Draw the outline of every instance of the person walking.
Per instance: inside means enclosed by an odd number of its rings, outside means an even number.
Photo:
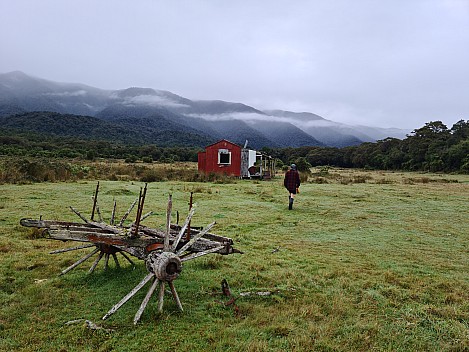
[[[299,191],[300,183],[300,178],[298,170],[297,172],[297,167],[295,164],[291,164],[290,169],[286,172],[284,180],[284,185],[287,190],[288,190],[289,194],[289,210],[292,210],[295,195],[300,192]]]

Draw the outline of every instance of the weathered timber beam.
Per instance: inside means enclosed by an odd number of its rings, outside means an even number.
[[[233,240],[230,238],[218,235],[211,233],[204,233],[203,238],[209,239],[215,241],[225,243],[229,243],[233,244]],[[191,227],[191,237],[201,232],[199,230],[192,228]],[[171,227],[174,230],[178,231],[182,228],[181,227],[180,225],[172,224]]]
[[[86,248],[89,248],[95,246],[94,244],[88,244],[84,245],[70,248],[55,250],[48,253],[50,254],[55,254],[62,253],[70,251],[78,250]]]
[[[139,259],[143,260],[146,258],[147,254],[145,250],[146,249],[135,247],[115,246],[121,250],[123,251],[119,253],[121,254],[134,266],[136,265],[123,253],[125,252]]]
[[[48,229],[52,227],[60,227],[70,229],[86,229],[86,231],[91,231],[95,232],[108,233],[108,232],[117,233],[121,234],[126,232],[121,229],[100,223],[94,222],[85,223],[68,222],[64,221],[48,220],[38,220],[25,218],[20,220],[20,225],[27,227],[44,228]]]
[[[132,238],[113,234],[88,231],[84,229],[80,231],[67,229],[60,227],[55,228],[51,227],[49,231],[50,236],[52,239],[77,241],[86,242],[92,242],[96,244],[106,244],[116,246],[128,246],[145,248],[149,245],[156,243],[162,243],[161,239],[152,237],[146,237]]]
[[[139,228],[139,232],[140,231],[147,235],[164,239],[165,237],[165,232],[161,230],[147,227],[141,225]],[[170,234],[175,237],[177,233],[178,232],[174,232]]]
[[[27,218],[24,218],[20,220],[20,224],[23,226],[27,227],[46,228],[48,228],[53,225],[72,226],[81,226],[94,227],[87,224],[71,222],[60,221],[50,220],[39,220]]]
[[[182,262],[189,260],[212,253],[220,251],[224,249],[226,247],[222,246],[218,246],[220,247],[217,247],[203,251],[200,252],[192,253],[182,258],[181,259]]]
[[[89,224],[102,229],[110,232],[116,234],[122,235],[126,234],[125,230],[120,229],[113,226],[102,223],[94,222],[95,221],[90,221]]]

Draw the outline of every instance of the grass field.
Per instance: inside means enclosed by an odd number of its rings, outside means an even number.
[[[143,262],[138,262],[135,269],[122,261],[122,268],[99,269],[89,276],[90,261],[63,276],[56,275],[88,251],[49,255],[49,251],[73,245],[41,238],[30,229],[21,227],[18,221],[23,217],[80,221],[67,207],[73,206],[84,213],[90,214],[95,181],[16,185],[0,184],[0,351],[367,351],[469,351],[469,176],[374,172],[327,169],[318,171],[303,184],[292,211],[287,210],[288,199],[280,178],[270,181],[238,181],[234,183],[152,182],[149,186],[144,212],[152,210],[156,213],[145,221],[145,225],[163,227],[168,193],[173,195],[174,207],[184,220],[188,207],[189,193],[193,191],[197,209],[193,225],[204,225],[217,220],[213,232],[233,238],[236,247],[245,253],[226,256],[210,255],[186,263],[182,273],[175,283],[185,311],[180,314],[174,301],[168,297],[162,314],[158,314],[155,299],[146,309],[139,325],[134,326],[132,320],[146,292],[145,288],[108,320],[102,322],[101,317],[142,279],[146,272]],[[142,183],[129,181],[101,181],[100,206],[104,217],[109,220],[113,199],[117,201],[120,216],[138,195]],[[222,304],[228,300],[221,292],[221,280],[226,278],[236,299],[236,307]],[[106,329],[90,330],[84,320],[89,320]]]

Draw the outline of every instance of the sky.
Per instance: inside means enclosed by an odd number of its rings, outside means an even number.
[[[243,103],[259,109],[278,109],[299,112],[311,112],[336,122],[382,127],[421,128],[426,122],[441,120],[449,127],[459,120],[469,120],[469,0],[238,0],[234,1],[194,0],[0,0],[0,74],[18,70],[34,76],[60,82],[82,83],[102,89],[122,89],[130,87],[146,87],[169,91],[193,100],[220,100]]]

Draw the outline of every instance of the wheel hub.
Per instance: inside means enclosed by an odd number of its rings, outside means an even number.
[[[154,273],[159,280],[165,281],[169,282],[174,280],[178,277],[182,270],[182,264],[180,258],[175,254],[171,252],[163,252],[159,253],[155,252],[149,255],[146,263],[148,270]]]

